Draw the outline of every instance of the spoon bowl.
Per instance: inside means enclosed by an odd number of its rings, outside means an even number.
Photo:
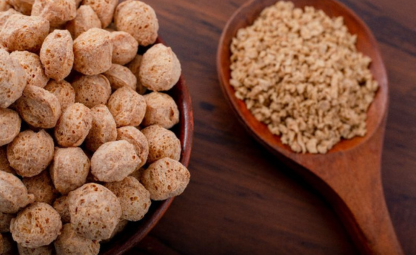
[[[402,254],[401,248],[394,231],[385,202],[381,181],[381,156],[388,104],[388,82],[386,70],[376,41],[370,30],[356,14],[345,6],[333,0],[292,0],[295,6],[300,8],[310,6],[323,11],[330,17],[337,17],[342,16],[350,33],[357,35],[357,50],[372,59],[370,69],[374,78],[379,84],[379,88],[367,114],[367,134],[363,137],[357,137],[347,140],[342,140],[325,154],[301,154],[293,152],[289,146],[283,144],[278,136],[273,135],[264,123],[259,122],[251,113],[244,102],[234,97],[235,90],[230,84],[231,70],[230,72],[231,56],[230,45],[238,30],[252,24],[263,9],[274,4],[277,0],[251,0],[239,8],[229,20],[224,29],[219,42],[217,57],[217,66],[220,84],[226,98],[239,118],[248,131],[252,135],[264,146],[301,175],[326,197],[340,217],[359,249],[365,254]]]

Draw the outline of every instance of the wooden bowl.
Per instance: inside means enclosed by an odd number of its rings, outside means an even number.
[[[220,84],[226,98],[237,115],[239,120],[258,141],[304,178],[326,197],[343,221],[353,240],[364,254],[402,254],[401,248],[394,231],[385,202],[382,187],[380,169],[382,148],[388,104],[388,83],[387,74],[375,39],[371,32],[360,18],[344,5],[332,0],[291,0],[296,7],[312,6],[316,9],[322,10],[330,17],[342,16],[350,33],[358,35],[357,44],[357,50],[372,58],[371,71],[380,86],[375,98],[368,111],[367,124],[367,134],[363,137],[358,137],[348,140],[342,140],[324,155],[294,153],[288,146],[283,144],[278,136],[273,135],[268,129],[266,125],[256,120],[243,102],[235,97],[235,90],[230,84],[230,44],[239,29],[251,25],[263,9],[274,4],[277,0],[251,0],[238,9],[226,24],[219,42],[217,57],[217,68]]]
[[[171,204],[174,198],[163,201],[153,201],[149,210],[143,219],[137,222],[129,222],[126,228],[109,242],[101,245],[100,254],[105,255],[119,255],[123,254],[136,245],[146,236],[162,217]],[[188,166],[191,152],[194,126],[191,98],[183,76],[181,76],[178,83],[167,93],[172,96],[178,106],[180,113],[180,122],[171,129],[180,138],[182,150],[180,162],[185,166]],[[143,54],[147,49],[140,49],[139,53]],[[156,42],[165,44],[159,37]]]

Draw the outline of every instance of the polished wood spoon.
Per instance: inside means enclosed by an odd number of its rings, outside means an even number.
[[[380,86],[375,98],[368,111],[367,128],[367,134],[363,137],[359,137],[348,140],[343,140],[324,155],[306,154],[293,153],[288,146],[282,144],[280,138],[269,131],[266,125],[256,120],[243,102],[234,96],[234,89],[230,84],[230,45],[239,28],[251,25],[265,7],[275,4],[276,0],[252,0],[238,9],[225,26],[219,44],[217,59],[217,65],[220,83],[225,96],[232,106],[240,120],[254,137],[283,161],[294,169],[326,197],[340,217],[358,247],[363,254],[403,254],[390,219],[384,198],[381,179],[381,158],[388,104],[388,81],[386,71],[375,39],[371,32],[361,19],[349,9],[343,5],[333,0],[292,0],[296,7],[312,6],[317,9],[321,9],[328,15],[332,17],[342,16],[349,32],[358,36],[357,50],[372,58],[371,71]]]

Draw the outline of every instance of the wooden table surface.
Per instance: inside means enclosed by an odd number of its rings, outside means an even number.
[[[160,222],[141,243],[127,254],[330,254],[358,254],[356,249],[330,205],[310,186],[256,142],[240,124],[222,94],[216,73],[216,50],[221,31],[230,15],[247,0],[219,0],[203,1],[181,0],[171,1],[153,0],[148,2],[156,10],[160,24],[159,34],[173,49],[181,61],[184,75],[192,96],[195,120],[194,144],[189,168],[192,174],[191,182],[184,194],[177,198]],[[387,205],[395,228],[405,254],[416,254],[416,13],[416,0],[342,0],[342,2],[355,11],[367,24],[376,36],[388,71],[390,90],[390,103],[382,163],[382,177]]]

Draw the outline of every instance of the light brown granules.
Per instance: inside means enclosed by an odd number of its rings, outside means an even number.
[[[294,152],[325,153],[343,138],[348,139],[358,136],[364,136],[366,132],[366,112],[379,86],[368,69],[371,59],[357,52],[355,45],[357,37],[348,33],[341,17],[331,19],[321,11],[308,6],[303,10],[296,8],[290,2],[279,2],[265,9],[252,26],[239,30],[231,45],[231,78],[230,83],[236,90],[235,96],[244,101],[257,120],[265,123],[273,134],[280,135],[283,144],[288,144]]]

